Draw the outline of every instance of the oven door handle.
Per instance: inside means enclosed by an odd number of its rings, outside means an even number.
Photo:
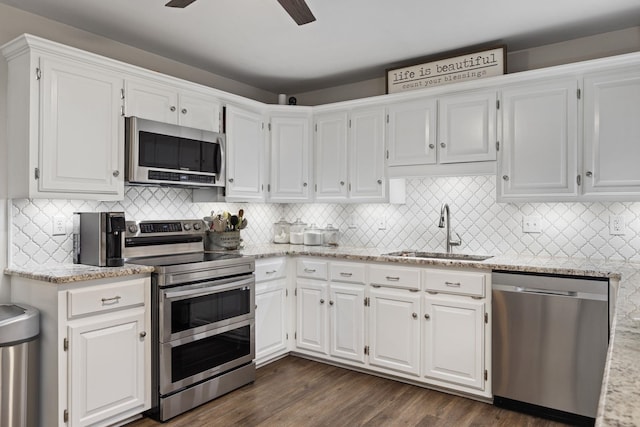
[[[169,290],[164,292],[164,298],[169,299],[184,297],[200,296],[217,293],[232,289],[248,286],[252,286],[254,283],[254,277],[251,278],[224,284],[215,285],[214,282],[207,282],[196,288],[193,288],[181,291],[173,291]]]

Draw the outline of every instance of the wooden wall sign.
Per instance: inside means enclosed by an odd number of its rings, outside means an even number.
[[[386,77],[388,94],[428,88],[447,84],[473,80],[506,74],[506,46],[501,46],[495,48],[470,53],[454,57],[393,69],[388,69]]]

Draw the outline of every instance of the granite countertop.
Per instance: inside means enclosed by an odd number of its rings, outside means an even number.
[[[611,278],[614,285],[618,283],[616,309],[612,329],[596,426],[640,426],[640,406],[636,402],[640,401],[640,347],[640,264],[612,261],[566,258],[560,258],[514,255],[500,255],[481,261],[459,259],[451,260],[395,257],[383,255],[398,249],[388,249],[353,247],[332,247],[277,244],[264,244],[245,247],[238,252],[258,259],[279,256],[313,256],[355,261],[382,262],[410,265],[528,272]],[[33,268],[8,267],[4,272],[8,274],[61,284],[70,282],[149,273],[153,271],[153,267],[129,264],[122,267],[100,267],[72,264],[38,266]]]
[[[102,267],[79,264],[66,264],[49,265],[47,264],[41,266],[31,267],[9,267],[4,270],[5,274],[16,276],[58,284],[64,284],[79,281],[92,280],[115,277],[120,277],[138,274],[147,274],[154,271],[154,267],[150,266],[127,264],[120,267]]]

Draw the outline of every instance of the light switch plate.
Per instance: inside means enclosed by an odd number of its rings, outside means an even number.
[[[522,224],[522,231],[525,233],[541,233],[541,218],[538,216],[532,215],[523,217]]]

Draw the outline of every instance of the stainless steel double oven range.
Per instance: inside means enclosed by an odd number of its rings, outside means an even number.
[[[201,220],[178,220],[173,221],[158,221],[128,222],[125,237],[125,256],[128,263],[154,266],[156,271],[152,275],[152,408],[147,414],[162,422],[255,380],[255,296],[254,259],[230,252],[220,253],[203,252],[204,224]]]

